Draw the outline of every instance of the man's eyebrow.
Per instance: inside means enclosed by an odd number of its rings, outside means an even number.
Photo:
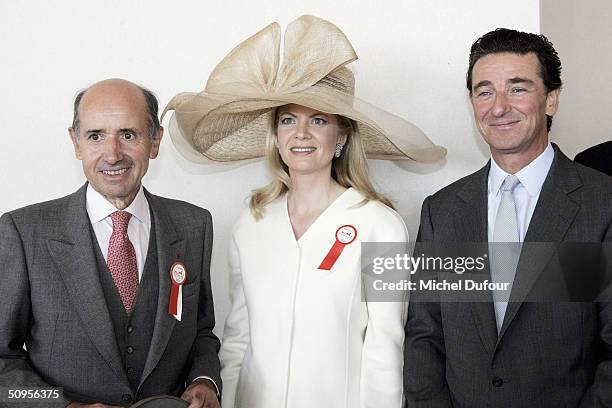
[[[534,83],[535,82],[529,79],[519,77],[509,78],[508,82],[512,84],[523,83],[530,85],[533,85]]]
[[[491,86],[492,84],[492,82],[488,80],[483,80],[474,85],[473,88],[474,90],[480,87],[487,86]]]
[[[530,85],[534,85],[534,81],[526,78],[516,77],[514,77],[507,80],[507,82],[511,84],[517,84],[521,83]],[[488,80],[484,80],[479,82],[473,87],[474,90],[480,87],[488,86],[492,86],[492,82]]]
[[[133,128],[121,128],[120,131],[122,133],[126,133],[130,132],[133,133],[137,133],[137,129]]]
[[[103,133],[103,129],[90,129],[85,132],[85,134],[92,134],[99,133]]]

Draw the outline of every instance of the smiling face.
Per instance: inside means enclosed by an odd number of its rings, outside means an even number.
[[[124,209],[132,202],[140,187],[141,181],[147,170],[149,159],[153,159],[157,156],[163,131],[161,128],[151,139],[147,119],[147,106],[142,91],[132,83],[120,80],[108,80],[97,84],[88,89],[83,96],[79,108],[79,120],[78,133],[71,127],[69,131],[74,147],[76,157],[82,161],[83,169],[87,179],[93,188],[102,195],[118,209]]]
[[[540,65],[537,57],[533,52],[524,55],[508,53],[498,53],[481,57],[474,66],[473,72],[471,101],[476,123],[483,137],[490,147],[491,153],[496,162],[503,168],[505,162],[512,162],[512,174],[527,165],[546,149],[548,142],[548,134],[546,124],[546,115],[554,115],[558,105],[559,89],[547,92],[540,74]]]
[[[283,162],[287,165],[290,175],[302,174],[325,173],[331,176],[331,167],[337,143],[344,144],[346,140],[346,134],[340,132],[336,115],[325,113],[299,105],[291,104],[280,107],[277,113],[276,130],[278,149]]]

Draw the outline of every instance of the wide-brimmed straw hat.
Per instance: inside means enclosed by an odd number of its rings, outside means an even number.
[[[411,159],[417,161],[433,161],[441,158],[447,153],[444,148],[433,144],[421,130],[409,122],[359,99],[354,96],[354,75],[344,66],[357,59],[355,51],[343,32],[332,23],[313,16],[305,15],[292,22],[285,31],[283,60],[280,55],[281,33],[279,23],[272,23],[234,48],[213,70],[203,91],[198,93],[182,93],[175,96],[163,112],[174,110],[170,125],[170,133],[175,146],[189,160],[202,163],[244,161],[264,156],[265,142],[272,123],[271,117],[276,107],[288,104],[296,104],[330,114],[342,115],[357,122],[367,157],[377,159]]]

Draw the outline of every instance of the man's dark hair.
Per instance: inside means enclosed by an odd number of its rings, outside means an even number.
[[[489,54],[504,53],[510,53],[524,55],[531,53],[535,53],[540,63],[540,75],[546,88],[546,92],[558,89],[562,87],[561,74],[561,62],[558,55],[551,42],[543,35],[529,33],[503,28],[499,28],[485,34],[473,43],[470,52],[469,65],[466,77],[466,82],[468,90],[472,95],[472,73],[475,63],[481,58]],[[552,117],[547,114],[547,128],[549,132],[552,124]]]
[[[141,86],[135,85],[142,91],[147,107],[147,124],[150,138],[153,138],[156,134],[160,127],[160,124],[158,116],[158,101],[155,95],[149,90]],[[89,88],[87,88],[80,91],[76,96],[74,102],[72,127],[78,136],[79,133],[79,109],[82,98]]]

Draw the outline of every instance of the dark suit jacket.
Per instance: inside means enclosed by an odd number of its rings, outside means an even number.
[[[56,405],[64,407],[69,400],[96,401],[117,405],[129,405],[128,396],[134,400],[157,394],[180,395],[188,382],[199,376],[208,376],[221,386],[218,356],[219,341],[212,331],[215,322],[209,272],[212,243],[212,220],[208,211],[184,202],[159,197],[145,192],[155,224],[155,235],[159,268],[159,296],[154,330],[147,359],[137,394],[133,395],[122,363],[100,281],[85,202],[86,186],[66,197],[30,206],[4,214],[0,219],[0,356],[0,386],[63,386],[65,399]],[[178,321],[167,313],[171,285],[169,274],[170,267],[175,260],[183,260],[189,276],[183,287],[183,304],[182,321]]]
[[[612,307],[606,303],[562,303],[522,302],[525,294],[547,268],[548,259],[539,256],[534,262],[523,249],[505,319],[498,337],[492,303],[411,302],[406,327],[404,385],[409,407],[539,407],[573,407],[612,406]],[[555,158],[543,187],[525,238],[525,242],[559,242],[564,241],[593,242],[612,241],[612,180],[603,174],[572,162],[555,147]],[[421,242],[487,242],[487,189],[488,166],[446,187],[424,201],[418,238]]]
[[[576,155],[575,160],[576,162],[600,171],[608,175],[612,176],[612,141],[608,141],[592,147]]]

